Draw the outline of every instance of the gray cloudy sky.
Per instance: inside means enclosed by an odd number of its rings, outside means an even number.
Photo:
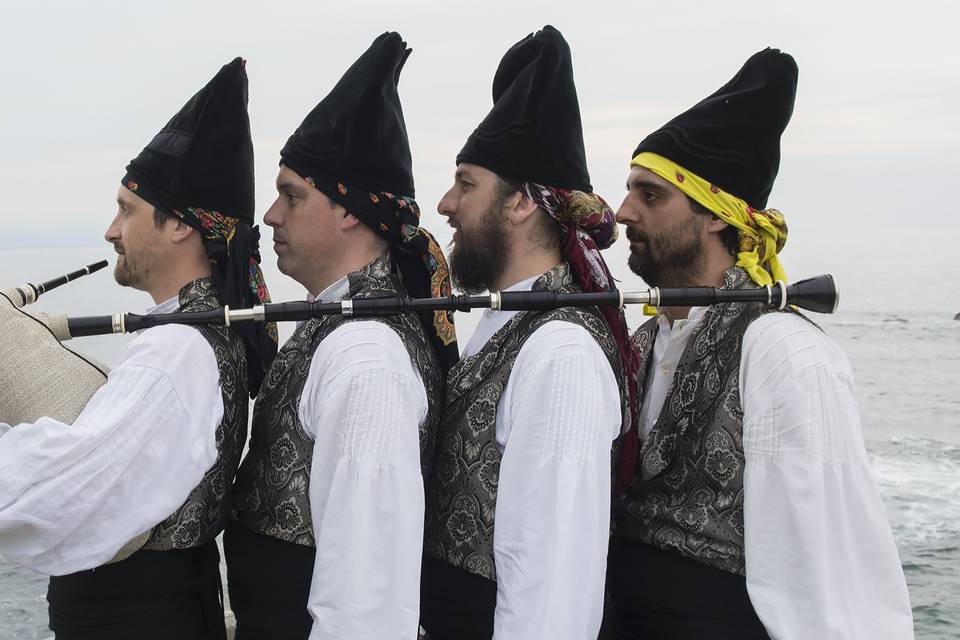
[[[858,237],[851,232],[860,224],[891,247],[907,227],[929,230],[940,243],[960,233],[954,188],[960,168],[960,62],[954,30],[958,12],[953,2],[930,0],[896,3],[874,0],[620,2],[378,1],[328,2],[308,1],[3,2],[0,29],[0,220],[0,248],[97,245],[112,215],[114,196],[125,165],[184,102],[233,56],[245,56],[250,80],[250,108],[257,163],[258,216],[271,204],[279,150],[286,138],[378,33],[398,29],[414,50],[403,72],[401,91],[412,145],[418,200],[425,213],[424,224],[446,242],[450,234],[434,207],[451,179],[454,155],[490,106],[490,83],[500,57],[512,43],[548,22],[561,29],[572,46],[593,186],[615,206],[621,201],[629,154],[641,137],[726,82],[749,55],[769,44],[795,55],[801,72],[794,118],[784,137],[781,174],[769,203],[785,212],[792,231],[786,254],[823,245],[829,252]],[[611,263],[627,253],[622,239],[612,252]]]

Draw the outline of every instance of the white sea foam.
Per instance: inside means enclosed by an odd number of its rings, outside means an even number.
[[[891,439],[887,445],[871,451],[871,462],[876,473],[898,544],[903,551],[940,548],[953,548],[960,544],[960,447],[927,438],[897,437]]]

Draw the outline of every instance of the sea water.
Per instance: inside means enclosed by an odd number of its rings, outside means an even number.
[[[868,237],[853,247],[822,246],[788,256],[791,275],[802,276],[829,270],[838,275],[842,293],[840,310],[836,316],[815,316],[816,320],[847,354],[856,377],[865,439],[904,567],[914,612],[917,638],[956,638],[960,626],[960,438],[960,321],[952,319],[960,310],[960,287],[954,279],[959,265],[949,238],[924,238],[923,249],[909,252],[907,260],[892,252],[880,256]],[[45,593],[46,577],[0,560],[0,640],[42,640],[53,636],[47,628]],[[145,294],[116,286],[107,270],[46,294],[35,307],[39,310],[77,315],[101,315],[123,311],[144,311],[153,304]],[[0,250],[0,288],[44,280],[109,255],[109,246],[89,249]],[[74,340],[72,346],[109,364],[115,360],[129,336],[101,336]],[[276,272],[269,259],[264,263],[274,300],[303,299],[303,289]],[[641,283],[624,272],[625,250],[608,258],[627,290],[644,288]],[[458,336],[464,345],[480,314],[457,314]],[[628,319],[634,328],[643,319],[633,308]],[[290,324],[281,326],[281,338],[291,334]]]

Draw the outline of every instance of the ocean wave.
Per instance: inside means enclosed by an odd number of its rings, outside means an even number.
[[[956,335],[960,330],[960,322],[954,319],[952,314],[928,314],[906,317],[896,314],[885,313],[867,314],[858,313],[854,315],[842,316],[814,316],[818,324],[834,329],[868,328],[881,330],[885,332],[894,331],[910,332],[925,331],[934,331],[939,333]]]
[[[917,561],[926,553],[939,554],[956,551],[960,544],[960,446],[929,438],[909,437],[894,437],[870,450],[871,463],[876,474],[894,532],[900,546],[912,548],[911,560]]]

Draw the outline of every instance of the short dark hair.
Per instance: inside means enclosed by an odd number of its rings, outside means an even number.
[[[153,214],[153,218],[156,228],[162,228],[164,225],[171,217],[170,215],[162,211],[158,207],[154,207]]]
[[[547,213],[538,207],[539,218],[534,233],[534,238],[543,249],[554,249],[562,246],[566,235],[559,222]]]
[[[519,190],[510,183],[510,182],[495,174],[495,197],[497,202],[501,204],[510,196]]]
[[[533,240],[544,249],[552,249],[562,246],[565,234],[559,223],[538,206],[537,220],[532,233]],[[495,187],[497,203],[501,205],[510,196],[519,191],[510,182],[497,175]]]
[[[739,252],[739,232],[737,228],[729,224],[720,233],[720,238],[728,252],[735,257]],[[686,196],[694,213],[706,215],[716,218],[715,214],[704,206],[689,196]]]

